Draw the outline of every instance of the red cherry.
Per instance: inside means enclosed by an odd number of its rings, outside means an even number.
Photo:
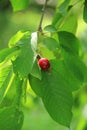
[[[44,70],[48,70],[50,67],[50,63],[48,59],[46,58],[42,58],[38,60],[38,63],[41,69]]]

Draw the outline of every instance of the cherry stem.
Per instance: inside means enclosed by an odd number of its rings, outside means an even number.
[[[42,32],[42,24],[45,12],[45,11],[47,4],[48,0],[45,0],[45,2],[42,9],[42,13],[39,25],[38,30],[38,32]]]
[[[37,57],[37,60],[41,59],[40,55],[37,55],[36,59]]]

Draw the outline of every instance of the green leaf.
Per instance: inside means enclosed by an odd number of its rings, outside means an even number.
[[[12,66],[8,66],[4,67],[4,68],[0,70],[0,103],[1,103],[3,99],[6,95],[9,89],[12,76],[12,71],[13,73]]]
[[[55,57],[54,53],[45,46],[43,45],[45,44],[39,44],[38,51],[39,52],[40,52],[42,57],[45,57],[49,59],[54,59]]]
[[[54,15],[52,23],[53,26],[57,26],[58,23],[61,19],[63,17],[61,13],[58,12]]]
[[[48,25],[44,27],[45,32],[46,31],[53,32],[57,32],[56,28],[52,25]]]
[[[59,44],[58,43],[56,40],[50,37],[47,37],[43,39],[43,43],[49,50],[53,51],[57,49],[58,49]]]
[[[58,8],[60,13],[64,15],[65,15],[69,5],[70,1],[71,0],[66,0],[58,7],[60,8]]]
[[[80,41],[75,37],[76,36],[71,33],[64,31],[60,31],[62,32],[58,32],[59,41],[61,49],[63,48],[65,51],[70,53],[71,54],[75,55],[79,55],[79,51]]]
[[[63,51],[64,61],[65,63],[68,68],[74,76],[75,78],[76,76],[77,81],[78,79],[80,83],[82,83],[87,82],[87,67],[86,66],[79,57],[72,55],[68,54],[70,53],[64,52]]]
[[[19,75],[15,75],[14,80],[14,84],[16,88],[15,100],[14,100],[13,104],[18,107],[19,107],[19,106],[21,102],[22,93],[23,79],[20,78]]]
[[[62,61],[55,59],[56,60],[52,60],[50,61],[51,65],[51,68],[52,70],[57,72],[57,73],[60,77],[62,81],[64,84],[64,86],[67,86],[68,90],[72,92],[73,91],[74,91],[80,88],[81,84],[81,83],[72,73],[69,68],[65,65],[64,61]],[[36,82],[37,86],[33,85],[34,81],[34,78],[32,78],[32,76],[29,76],[30,82],[32,88],[35,92],[37,95],[41,97],[41,92],[42,94],[41,90],[42,91],[40,86],[39,88],[40,84],[40,81],[39,83],[37,79]],[[34,76],[34,77],[36,76],[32,75]]]
[[[44,85],[43,95],[42,99],[45,106],[48,112],[54,120],[61,124],[66,126],[69,127],[70,127],[71,120],[72,116],[72,112],[71,111],[73,102],[72,98],[72,94],[68,91],[68,87],[61,82],[63,82],[56,72],[52,72],[52,74],[50,74],[50,77],[48,72],[46,76],[45,74],[43,75],[45,78],[43,83]]]
[[[31,73],[31,75],[32,75],[37,78],[41,80],[41,76],[42,78],[41,74],[41,70],[39,66],[38,67],[38,62],[39,61],[35,60],[33,66]]]
[[[60,60],[56,59],[51,61],[50,60],[52,69],[54,69],[60,76],[64,83],[65,82],[66,83],[69,88],[69,89],[71,92],[76,90],[80,88],[81,86],[81,81],[78,80],[75,76],[75,74],[74,76],[71,70],[70,72],[69,66],[68,68],[67,64],[65,64],[64,60]]]
[[[30,74],[29,77],[28,75],[30,85],[34,92],[40,97],[42,96],[42,90],[41,85],[42,77],[41,80],[38,78],[37,78],[34,76]]]
[[[22,38],[30,35],[30,32],[28,31],[19,31],[13,36],[12,36],[9,42],[9,47],[12,47],[17,46],[18,41]]]
[[[33,65],[34,59],[34,53],[32,47],[30,43],[31,42],[31,38],[29,37],[30,38],[22,39],[20,40],[18,44],[20,46],[21,52],[17,58],[13,61],[12,60],[13,65],[13,69],[15,73],[17,73],[22,77],[26,77],[31,71]]]
[[[42,79],[40,80],[32,76],[29,76],[30,85],[37,95],[41,97],[46,108],[48,112],[53,119],[59,123],[68,127],[70,126],[71,119],[72,117],[72,113],[71,111],[73,102],[72,98],[72,94],[66,81],[65,83],[64,80],[63,81],[61,74],[57,72],[58,71],[54,69],[54,66],[50,66],[52,67],[52,70],[46,71],[42,71]],[[58,65],[57,63],[56,65]],[[54,63],[55,65],[55,62]]]
[[[22,10],[28,8],[30,0],[10,0],[10,1],[12,5],[14,13],[16,11]]]
[[[16,47],[14,48],[7,48],[0,51],[0,63],[11,58],[13,55],[14,57],[14,54],[18,53],[19,49],[20,48]]]
[[[70,32],[74,34],[76,33],[78,23],[77,22],[78,18],[77,15],[70,15],[69,17],[68,15],[68,19],[67,17],[64,22],[60,28],[59,27],[58,31],[65,31]]]
[[[87,0],[85,0],[84,4],[83,17],[84,20],[87,24]]]
[[[3,130],[21,130],[23,124],[23,120],[24,118],[23,113],[16,108],[14,107],[10,107],[6,108],[0,109],[0,129]]]
[[[7,86],[7,90],[8,90],[9,87],[9,90],[10,91],[6,91],[7,93],[6,92],[6,97],[4,99],[2,103],[1,106],[3,105],[6,106],[7,102],[7,100],[4,100],[7,99],[8,99],[9,103],[9,106],[12,106],[10,105],[17,107],[18,109],[21,102],[21,98],[23,93],[23,88],[24,82],[26,78],[24,79],[19,79],[21,78],[17,75],[13,74],[11,78],[10,79],[8,87],[9,86],[8,88]]]

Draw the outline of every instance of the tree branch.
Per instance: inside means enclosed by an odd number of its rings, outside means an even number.
[[[45,12],[45,11],[47,4],[48,0],[45,0],[45,2],[42,9],[42,13],[40,21],[38,28],[38,32],[42,32],[42,25],[43,19]]]

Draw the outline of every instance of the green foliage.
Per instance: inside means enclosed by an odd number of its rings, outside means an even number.
[[[78,39],[71,33],[63,31],[59,32],[58,33],[59,41],[61,49],[62,50],[63,49],[70,54],[72,54],[78,56],[79,54],[79,49],[80,43]]]
[[[57,10],[55,14],[52,22],[52,26],[53,26],[59,31],[65,31],[70,32],[74,34],[75,34],[77,29],[78,23],[78,12],[75,12],[75,15],[73,12],[75,4],[72,4],[71,6],[71,1],[69,0],[65,0],[64,2],[57,7]],[[79,1],[78,1],[79,3],[81,2]]]
[[[70,69],[74,76],[75,77],[81,82],[84,83],[86,81],[87,73],[87,69],[86,65],[82,62],[80,58],[67,54],[65,54],[65,59],[64,60],[66,65],[67,63],[67,67]]]
[[[46,31],[53,32],[57,32],[56,28],[52,25],[47,25],[49,26],[45,26],[44,30]]]
[[[17,11],[22,10],[28,8],[29,4],[29,1],[31,0],[15,0],[17,1],[13,0],[10,0],[11,3],[13,8],[13,11]]]
[[[30,38],[28,38],[20,40],[18,44],[20,44],[18,46],[20,47],[21,51],[18,57],[13,61],[12,60],[14,72],[17,74],[17,73],[22,77],[26,77],[30,72],[32,68],[34,59],[34,53],[31,46],[30,42]]]
[[[14,48],[7,48],[0,51],[0,63],[6,60],[10,59],[15,55],[13,54],[17,54],[19,49],[20,48],[16,47]]]
[[[52,23],[52,25],[57,25],[59,21],[62,17],[62,14],[58,12],[57,12],[54,17]]]
[[[22,88],[23,80],[19,80],[21,79],[17,76],[14,76],[13,73],[12,65],[8,66],[7,65],[5,69],[5,66],[2,70],[1,68],[0,75],[1,76],[3,77],[0,77],[0,102],[1,107],[0,110],[0,128],[4,130],[11,130],[11,129],[15,130],[16,127],[17,130],[21,130],[23,123],[24,115],[23,117],[23,112],[19,110],[20,101],[21,101]],[[9,107],[2,107],[3,101],[6,96],[7,94],[8,96],[9,91],[11,88],[12,87],[16,86],[14,87],[16,87],[16,91],[14,93],[16,94],[12,94],[16,97],[14,97],[12,102]]]
[[[35,60],[33,64],[32,71],[31,70],[31,75],[32,75],[37,78],[40,79],[41,79],[42,75],[41,77],[41,70],[39,66],[38,65],[37,60]]]
[[[83,63],[82,59],[82,55],[81,45],[79,40],[76,36],[78,17],[78,11],[75,15],[73,12],[75,4],[70,0],[65,0],[61,2],[60,1],[55,14],[52,20],[52,24],[48,25],[42,30],[34,32],[28,31],[19,31],[10,39],[9,43],[9,47],[5,49],[0,51],[0,129],[7,130],[21,130],[23,122],[23,114],[20,110],[21,103],[21,99],[25,91],[25,95],[26,97],[27,84],[28,80],[32,89],[42,100],[46,109],[52,118],[57,122],[65,126],[70,127],[72,116],[73,97],[72,93],[77,90],[85,84],[87,84],[87,66]],[[10,0],[12,4],[14,12],[19,10],[24,9],[29,6],[29,0]],[[49,59],[50,64],[50,68],[45,71],[40,68],[38,64],[38,53],[40,57],[45,57]],[[11,89],[15,88],[15,91],[13,91],[13,95],[15,98],[11,97],[11,103],[6,106],[5,101],[6,96],[10,95]],[[86,19],[87,11],[87,1],[85,0],[83,14],[84,21],[87,22],[87,17]],[[83,6],[83,0],[82,3]]]
[[[30,82],[30,84],[33,90],[40,96],[41,96],[41,97],[46,108],[48,112],[52,117],[55,120],[61,124],[62,124],[69,127],[70,125],[70,123],[72,115],[71,109],[72,107],[72,95],[69,89],[69,87],[67,83],[65,82],[64,81],[61,75],[58,71],[59,68],[60,70],[59,65],[57,61],[56,63],[54,59],[53,62],[51,66],[52,68],[53,69],[46,72],[42,71],[42,80],[40,80],[36,78],[30,76],[29,80]],[[55,69],[55,62],[57,67]]]
[[[65,22],[60,26],[59,31],[67,31],[73,33],[74,34],[76,33],[77,27],[79,25],[77,23],[78,23],[78,16],[77,15],[69,15],[68,18],[65,18]],[[68,19],[69,18],[69,19]]]
[[[45,57],[49,59],[54,59],[55,58],[54,53],[55,52],[53,52],[46,47],[45,46],[47,45],[42,44],[40,45],[39,46],[38,52],[41,53],[42,58],[43,57]]]
[[[48,37],[46,38],[44,38],[43,43],[49,50],[53,51],[57,49],[58,49],[58,43],[55,39]]]
[[[12,130],[10,129],[16,130],[14,129],[18,130],[21,130],[23,122],[23,117],[24,119],[23,113],[16,108],[14,107],[10,107],[6,108],[0,109],[0,129],[7,130]]]
[[[12,36],[9,42],[9,46],[10,48],[13,47],[17,46],[17,42],[22,38],[28,36],[26,35],[30,35],[30,32],[28,31],[19,31],[13,36]]]
[[[58,9],[61,14],[64,15],[65,15],[69,5],[70,1],[71,0],[65,0],[59,7]]]
[[[64,60],[60,61],[62,60],[53,60],[55,61],[51,61],[51,67],[52,65],[54,67],[54,71],[55,69],[60,76],[61,77],[61,81],[62,79],[64,83],[65,81],[65,83],[68,87],[68,88],[71,92],[76,90],[80,88],[81,83],[80,82],[73,74],[71,70],[71,69],[68,68],[68,63],[66,63],[66,65]]]
[[[79,52],[81,51],[80,46],[80,42],[72,33],[66,32],[62,31],[64,32],[58,32],[59,41],[61,49],[61,52],[64,59],[64,62],[68,68],[69,70],[70,68],[70,70],[74,76],[75,77],[80,81],[78,82],[82,82],[82,83],[86,81],[87,73],[87,68],[83,62],[81,61],[80,54]]]
[[[84,8],[83,17],[84,20],[87,24],[87,0],[85,0],[84,4]]]
[[[6,66],[2,69],[0,69],[0,105],[3,99],[7,93],[9,88],[10,80],[11,79],[13,70],[12,71],[12,66],[10,65],[11,66]]]

